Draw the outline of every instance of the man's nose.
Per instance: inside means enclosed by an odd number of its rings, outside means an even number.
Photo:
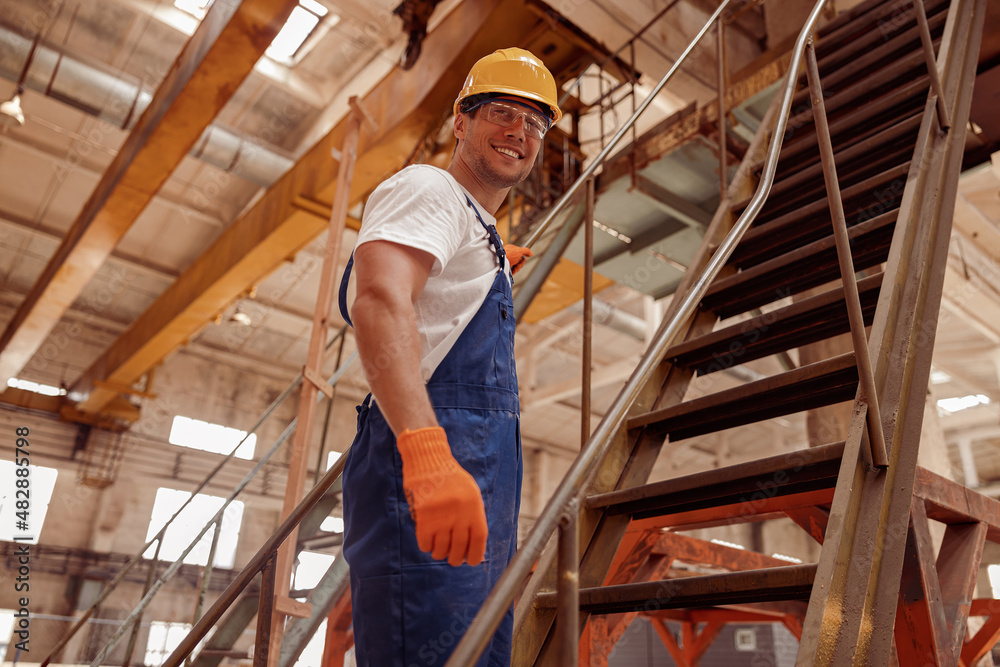
[[[506,134],[513,137],[519,138],[523,140],[526,134],[525,127],[525,123],[526,119],[525,114],[520,114],[511,125],[506,128]]]

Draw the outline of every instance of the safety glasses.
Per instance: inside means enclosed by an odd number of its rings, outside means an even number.
[[[550,128],[551,123],[543,114],[528,107],[513,102],[497,100],[492,100],[484,103],[478,107],[484,119],[503,128],[509,127],[515,124],[519,118],[523,118],[523,127],[526,134],[540,140]]]

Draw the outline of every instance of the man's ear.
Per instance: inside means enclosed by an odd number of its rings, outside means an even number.
[[[454,135],[457,139],[461,140],[465,138],[467,132],[469,119],[467,115],[462,113],[460,113],[455,116],[453,129]]]

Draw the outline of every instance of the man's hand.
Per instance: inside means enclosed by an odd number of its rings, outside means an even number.
[[[533,256],[533,253],[530,249],[510,244],[505,244],[504,249],[508,260],[511,266],[512,272],[514,274],[523,267],[527,258]]]
[[[473,477],[458,464],[451,452],[444,429],[440,427],[429,427],[415,430],[405,430],[397,437],[397,445],[403,464],[403,486],[416,527],[418,546],[422,551],[430,552],[435,559],[447,558],[449,565],[458,566],[465,560],[474,567],[484,559],[488,531],[483,502],[479,488]]]

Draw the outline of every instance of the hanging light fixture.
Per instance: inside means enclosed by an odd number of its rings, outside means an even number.
[[[241,307],[237,306],[234,312],[229,316],[228,320],[229,322],[238,324],[242,326],[250,326],[252,323],[252,319],[250,315],[242,311]]]
[[[19,127],[23,125],[25,120],[24,114],[21,105],[21,96],[23,93],[23,86],[18,85],[15,93],[11,99],[0,104],[0,122],[6,125]]]

